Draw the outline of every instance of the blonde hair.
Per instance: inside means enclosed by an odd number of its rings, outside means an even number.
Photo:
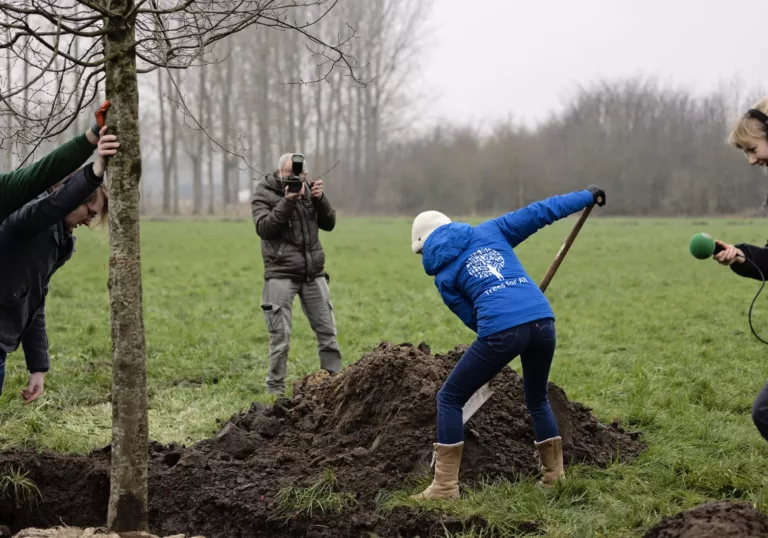
[[[96,200],[99,192],[101,192],[104,201],[102,210],[97,216],[97,220],[95,225],[89,224],[89,228],[99,227],[103,227],[107,221],[109,212],[109,192],[106,183],[102,182],[97,189],[86,200],[85,204],[90,204]]]
[[[90,204],[96,201],[99,192],[101,192],[104,200],[102,211],[96,215],[97,220],[95,225],[91,223],[87,226],[92,229],[98,227],[103,227],[107,221],[109,210],[109,192],[107,182],[102,182],[99,186],[83,203],[86,204]],[[51,191],[54,191],[60,188],[83,168],[81,167],[74,171],[51,187]]]
[[[757,138],[759,139],[768,137],[767,127],[759,120],[751,117],[747,114],[744,114],[735,122],[728,138],[728,143],[742,150],[751,143],[751,139]],[[753,105],[752,108],[768,114],[768,96]]]

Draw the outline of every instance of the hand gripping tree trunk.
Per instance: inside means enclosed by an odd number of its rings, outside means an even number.
[[[139,184],[141,173],[141,158],[138,123],[138,87],[136,67],[134,21],[131,17],[113,16],[107,21],[108,31],[105,37],[107,98],[112,102],[108,124],[112,132],[120,137],[121,150],[109,162],[110,227],[110,259],[109,282],[112,334],[113,377],[112,382],[112,450],[108,527],[113,532],[147,531],[147,468],[148,426],[145,335],[143,322],[139,217]],[[111,0],[109,10],[116,14],[130,13],[134,6],[133,0]]]

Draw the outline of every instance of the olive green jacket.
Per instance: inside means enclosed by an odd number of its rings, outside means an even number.
[[[0,175],[0,223],[12,213],[75,171],[89,159],[96,147],[87,138],[84,133],[70,140],[46,155],[36,162],[26,167]]]

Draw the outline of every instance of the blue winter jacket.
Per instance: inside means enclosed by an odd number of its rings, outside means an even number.
[[[424,244],[422,263],[427,274],[435,277],[435,284],[444,302],[465,324],[482,338],[525,323],[554,316],[548,301],[538,286],[527,274],[512,249],[543,227],[593,204],[593,195],[587,190],[562,195],[557,195],[473,227],[465,223],[455,222],[443,225],[430,234]]]

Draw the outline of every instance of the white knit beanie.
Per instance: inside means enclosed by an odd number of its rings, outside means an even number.
[[[421,252],[425,241],[432,232],[441,226],[450,223],[452,220],[442,213],[430,210],[419,214],[414,220],[412,227],[412,250],[416,254]]]

